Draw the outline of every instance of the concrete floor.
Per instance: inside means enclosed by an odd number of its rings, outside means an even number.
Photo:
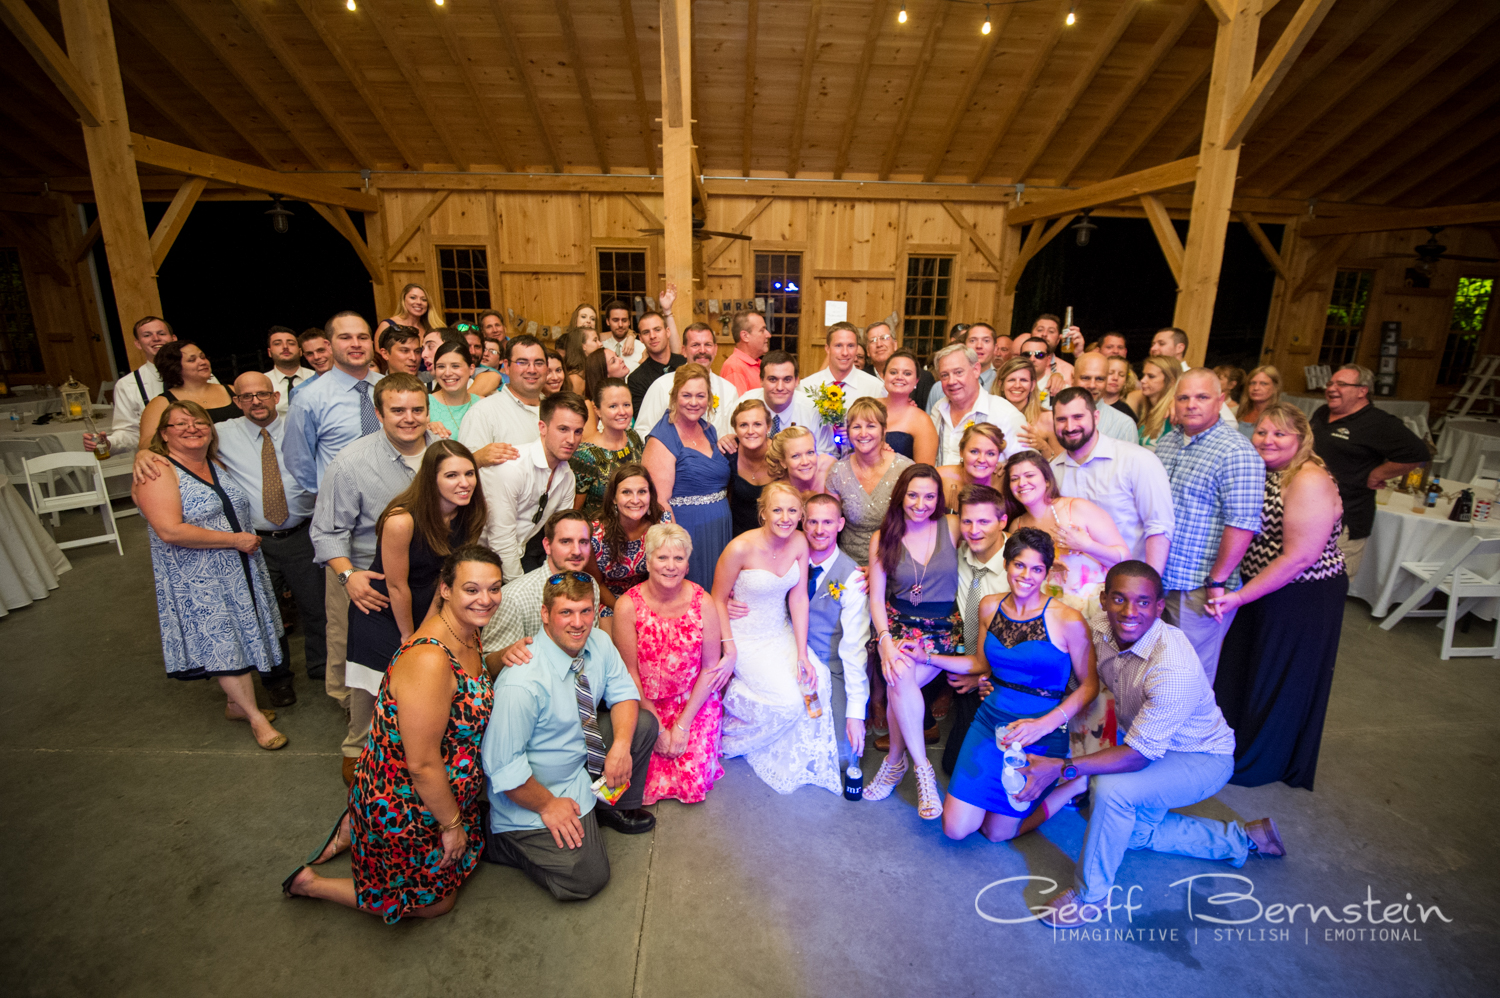
[[[1278,786],[1228,789],[1193,810],[1218,817],[1275,815],[1292,855],[1244,867],[1261,902],[1342,907],[1368,900],[1438,905],[1449,920],[1411,924],[1403,941],[1333,941],[1329,919],[1310,926],[1303,908],[1290,928],[1263,919],[1228,929],[1189,915],[1184,876],[1234,873],[1222,864],[1147,853],[1128,854],[1117,882],[1137,886],[1131,921],[1117,911],[1113,928],[1135,930],[1135,939],[1067,940],[1036,924],[1003,925],[980,917],[1022,918],[1042,887],[990,883],[1026,875],[1069,882],[1084,822],[1069,810],[1018,843],[950,842],[915,814],[912,780],[883,804],[851,803],[813,788],[780,798],[736,759],[704,805],[659,804],[656,832],[628,839],[606,831],[615,877],[604,893],[586,903],[558,904],[514,870],[481,865],[449,917],[388,927],[363,913],[281,896],[277,887],[342,809],[338,751],[341,716],[331,700],[300,679],[301,700],[276,722],[292,744],[274,755],[255,748],[246,726],[225,721],[217,685],[169,682],[163,674],[144,524],[123,520],[127,557],[101,546],[72,552],[74,568],[47,599],[0,620],[0,754],[7,772],[0,823],[0,877],[7,903],[0,917],[0,969],[8,995],[643,995],[969,996],[1054,990],[1122,995],[1192,988],[1197,995],[1472,995],[1500,993],[1495,785],[1499,663],[1483,658],[1440,663],[1432,621],[1407,621],[1388,634],[1377,629],[1363,603],[1349,602],[1316,794]],[[1256,905],[1208,906],[1209,896],[1249,886],[1225,878],[1193,885],[1193,916],[1253,917]]]

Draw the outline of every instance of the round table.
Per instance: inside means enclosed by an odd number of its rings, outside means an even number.
[[[1419,401],[1371,398],[1370,402],[1377,408],[1397,416],[1418,437],[1425,440],[1430,432],[1428,421],[1429,403],[1425,401]],[[1295,405],[1310,417],[1321,406],[1326,405],[1326,398],[1321,395],[1311,396],[1284,394],[1282,400]]]
[[[1370,603],[1374,617],[1383,617],[1420,587],[1421,580],[1400,568],[1402,561],[1443,562],[1476,533],[1485,537],[1500,537],[1500,518],[1479,522],[1455,522],[1447,519],[1453,500],[1440,499],[1436,507],[1421,514],[1413,513],[1414,497],[1394,491],[1386,504],[1377,505],[1375,522],[1366,546],[1359,572],[1350,582],[1349,594]],[[1488,599],[1479,602],[1473,612],[1484,619],[1493,620],[1500,614],[1500,599]],[[1476,560],[1472,567],[1481,574],[1491,575],[1500,570],[1500,557]],[[1444,490],[1455,493],[1466,485],[1444,479]],[[1494,491],[1490,489],[1476,490],[1476,498],[1494,499]]]
[[[58,576],[72,568],[67,558],[3,473],[0,473],[0,617],[47,596],[49,591],[59,586]]]
[[[1481,455],[1489,451],[1485,461],[1487,471],[1500,472],[1500,423],[1477,420],[1448,421],[1443,429],[1436,456],[1442,478],[1469,481],[1476,476]]]
[[[29,423],[13,431],[6,420],[0,422],[0,441],[35,441],[44,455],[68,451],[84,451],[83,439],[85,423],[81,421],[53,421],[39,425]],[[117,454],[112,455],[106,474],[108,491],[112,498],[127,497],[130,492],[130,465],[119,458],[125,455]],[[8,474],[24,488],[24,469],[20,463],[21,456],[13,453],[0,453],[0,470]],[[97,424],[103,429],[107,428],[111,408],[96,406],[93,413]],[[66,481],[67,473],[60,473],[60,480]]]

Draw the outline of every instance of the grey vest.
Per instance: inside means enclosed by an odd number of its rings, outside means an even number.
[[[858,570],[858,564],[840,549],[834,557],[823,564],[814,595],[809,604],[808,637],[808,652],[811,659],[825,663],[833,675],[842,676],[844,671],[839,649],[842,637],[841,604],[829,591],[830,584],[846,585],[848,578]],[[809,574],[815,568],[809,564]]]

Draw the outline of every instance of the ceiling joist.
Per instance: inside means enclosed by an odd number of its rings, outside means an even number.
[[[219,181],[254,190],[275,193],[312,203],[333,204],[365,212],[378,211],[379,203],[376,197],[334,186],[320,180],[297,174],[272,171],[194,150],[131,132],[132,146],[137,163],[181,174]]]
[[[33,57],[76,112],[85,126],[97,127],[103,117],[97,92],[78,70],[61,47],[23,0],[0,0],[0,23],[4,23]]]

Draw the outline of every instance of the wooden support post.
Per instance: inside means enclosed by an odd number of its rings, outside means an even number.
[[[1185,359],[1191,367],[1203,364],[1210,332],[1241,147],[1225,147],[1233,115],[1250,88],[1262,6],[1261,0],[1233,0],[1232,17],[1227,23],[1220,17],[1202,135],[1180,286],[1172,324],[1188,333],[1189,343]],[[1265,88],[1264,97],[1268,99],[1273,82]]]
[[[182,184],[150,238],[153,268],[159,270],[194,206],[206,187],[208,181],[199,177],[189,177]]]
[[[1159,199],[1151,194],[1140,198],[1142,205],[1171,271],[1180,288],[1182,279],[1183,245],[1165,207]]]
[[[128,332],[141,317],[162,312],[117,56],[108,0],[60,0],[59,7],[70,60],[99,97],[100,125],[82,129],[121,328]],[[132,369],[146,361],[129,333],[123,337]]]
[[[663,156],[662,161],[663,184],[664,268],[667,283],[675,284],[678,294],[672,311],[679,330],[693,321],[694,296],[701,290],[694,286],[692,216],[693,190],[691,96],[691,0],[660,0]]]

